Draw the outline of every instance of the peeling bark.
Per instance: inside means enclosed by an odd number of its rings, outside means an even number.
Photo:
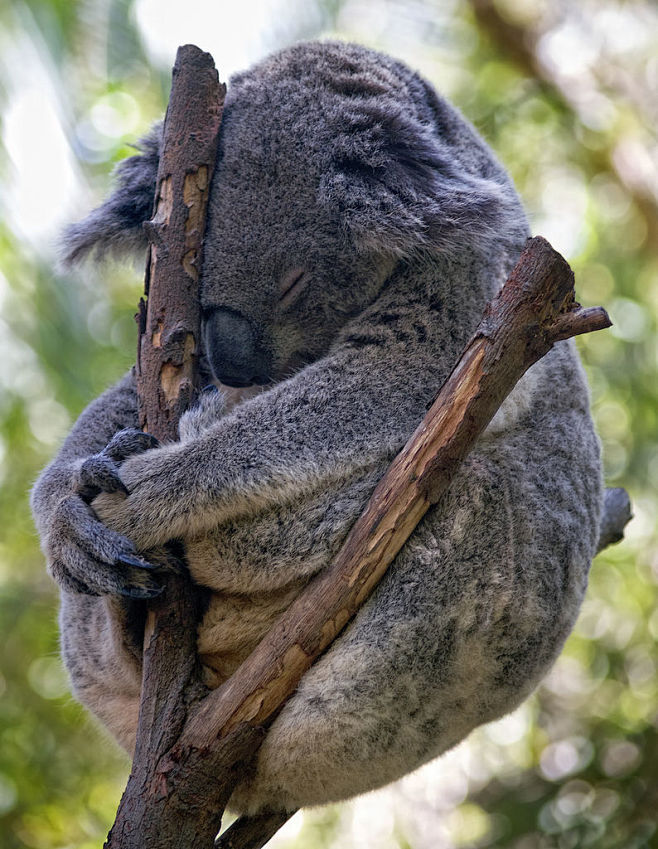
[[[199,270],[210,179],[214,167],[225,87],[219,83],[211,56],[190,45],[179,49],[173,73],[172,92],[165,122],[154,215],[144,226],[150,244],[145,283],[145,300],[140,301],[137,379],[140,425],[162,441],[177,440],[179,418],[195,396],[200,340]],[[175,743],[185,723],[190,703],[206,692],[199,682],[199,666],[196,654],[196,630],[200,615],[198,591],[187,578],[184,565],[172,550],[157,555],[168,567],[164,595],[149,604],[145,629],[142,690],[136,747],[131,774],[106,845],[108,849],[212,845],[201,836],[209,815],[216,821],[215,806],[206,818],[201,811],[193,818],[178,818],[169,803],[168,787],[173,774],[155,767]],[[178,795],[192,811],[190,795]],[[250,744],[251,736],[244,735],[245,746]],[[212,802],[221,808],[221,799]]]

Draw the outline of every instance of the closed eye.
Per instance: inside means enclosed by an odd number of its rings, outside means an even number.
[[[280,296],[279,301],[280,305],[283,309],[287,308],[306,287],[310,280],[310,276],[305,269],[296,268],[287,273],[280,282]]]

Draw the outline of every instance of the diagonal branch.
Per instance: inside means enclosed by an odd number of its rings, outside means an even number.
[[[565,338],[568,327],[572,336],[611,325],[604,309],[582,310],[573,297],[573,275],[567,263],[543,238],[530,239],[506,286],[488,307],[479,326],[420,426],[386,472],[332,564],[311,582],[232,677],[206,697],[190,717],[179,744],[184,748],[197,748],[221,738],[242,723],[261,724],[267,721],[296,687],[304,672],[338,635],[367,598],[424,514],[444,493],[458,467],[520,377],[559,340]]]

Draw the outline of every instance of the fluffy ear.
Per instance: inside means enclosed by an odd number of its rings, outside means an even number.
[[[157,123],[137,145],[140,153],[121,162],[115,170],[116,188],[100,207],[94,210],[82,221],[67,228],[61,238],[61,254],[63,262],[68,265],[76,264],[94,253],[99,260],[110,254],[121,256],[144,250],[147,244],[141,224],[152,216],[162,131],[162,123]]]
[[[488,252],[492,242],[505,243],[525,236],[525,217],[515,192],[491,154],[463,118],[436,97],[436,105],[429,102],[427,85],[422,82],[423,103],[404,103],[390,97],[363,99],[341,115],[342,130],[334,147],[332,166],[321,183],[320,201],[333,206],[358,248],[392,252],[399,256],[409,256],[421,250],[453,253],[466,247]],[[441,127],[441,119],[447,120],[449,125]],[[442,115],[434,107],[441,105]]]

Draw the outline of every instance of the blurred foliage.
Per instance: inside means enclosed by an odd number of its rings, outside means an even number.
[[[582,302],[607,306],[616,326],[580,340],[604,451],[608,483],[629,488],[636,516],[625,542],[597,558],[579,624],[543,687],[513,715],[475,733],[469,742],[399,783],[346,805],[306,812],[294,818],[275,840],[278,846],[322,848],[495,847],[502,849],[639,849],[658,846],[658,588],[658,494],[657,316],[658,312],[658,181],[655,92],[658,88],[658,15],[654,5],[640,1],[586,0],[577,4],[539,0],[388,0],[243,1],[233,12],[202,0],[178,4],[137,0],[15,0],[0,6],[0,102],[4,112],[0,136],[0,336],[3,354],[0,363],[0,503],[2,534],[0,541],[0,847],[46,849],[100,846],[126,778],[127,764],[73,701],[57,654],[56,593],[44,571],[26,500],[30,484],[84,405],[130,365],[136,340],[132,316],[140,290],[139,273],[118,267],[65,276],[57,272],[52,245],[57,227],[98,199],[108,185],[108,171],[166,104],[169,69],[177,40],[193,40],[213,52],[221,68],[231,49],[244,44],[247,60],[303,36],[333,35],[359,40],[399,55],[432,79],[480,129],[510,170],[533,218],[533,230],[545,235],[572,261]]]

